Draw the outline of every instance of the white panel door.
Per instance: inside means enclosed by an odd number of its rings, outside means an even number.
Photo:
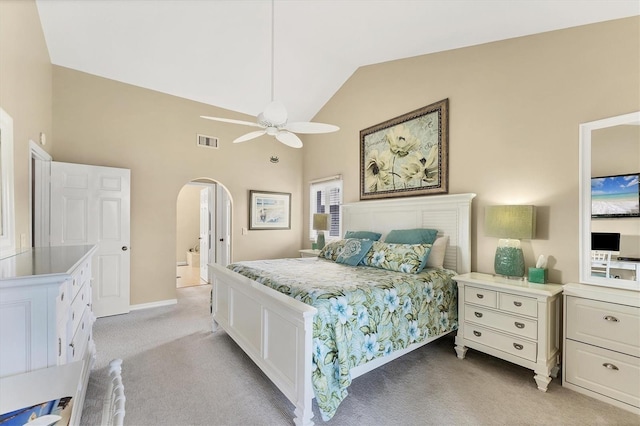
[[[213,199],[210,187],[206,187],[200,190],[200,225],[199,236],[200,258],[200,278],[207,283],[209,282],[208,275],[208,265],[210,257],[210,250],[214,247],[211,243],[212,236],[211,223],[211,211],[210,206]]]
[[[58,162],[53,161],[51,165],[51,245],[73,245],[96,244],[98,248],[93,258],[92,271],[93,276],[92,291],[93,311],[97,317],[101,317],[129,312],[130,292],[130,170],[125,169]]]
[[[221,185],[217,185],[217,195],[216,200],[217,204],[216,213],[216,220],[217,252],[216,263],[226,266],[231,262],[231,201],[227,192]]]

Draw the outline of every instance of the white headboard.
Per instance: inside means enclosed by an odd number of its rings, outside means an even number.
[[[471,272],[471,203],[476,194],[469,193],[463,194],[429,196],[369,201],[345,204],[341,206],[342,227],[341,234],[347,231],[372,231],[382,233],[384,238],[389,231],[396,229],[427,228],[438,229],[438,235],[449,235],[449,241],[445,256],[444,266],[460,273]]]

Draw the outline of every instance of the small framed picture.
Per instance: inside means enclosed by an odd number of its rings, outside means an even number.
[[[249,229],[254,230],[285,229],[291,229],[291,193],[250,190],[249,211]]]

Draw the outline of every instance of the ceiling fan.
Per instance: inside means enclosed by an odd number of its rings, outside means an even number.
[[[303,146],[302,141],[295,133],[310,134],[330,133],[339,130],[338,126],[328,124],[312,122],[288,122],[286,109],[282,103],[278,101],[272,101],[257,117],[257,122],[252,122],[225,118],[205,116],[201,116],[201,118],[217,121],[244,125],[261,128],[261,130],[252,131],[235,139],[232,143],[238,143],[247,141],[256,138],[265,134],[273,136],[279,141],[293,148],[299,148]]]
[[[274,0],[271,1],[271,19],[272,17],[271,34],[271,102],[257,117],[257,122],[253,122],[217,117],[205,116],[201,116],[201,118],[217,121],[256,127],[262,129],[247,133],[235,139],[232,143],[238,143],[251,140],[266,134],[270,136],[274,136],[277,140],[284,144],[294,148],[300,148],[304,145],[296,133],[307,134],[313,134],[328,133],[337,131],[340,127],[334,125],[314,122],[288,122],[288,117],[287,112],[283,104],[278,101],[274,101]]]

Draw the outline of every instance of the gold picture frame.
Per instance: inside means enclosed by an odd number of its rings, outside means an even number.
[[[448,98],[360,131],[360,200],[448,193]]]

